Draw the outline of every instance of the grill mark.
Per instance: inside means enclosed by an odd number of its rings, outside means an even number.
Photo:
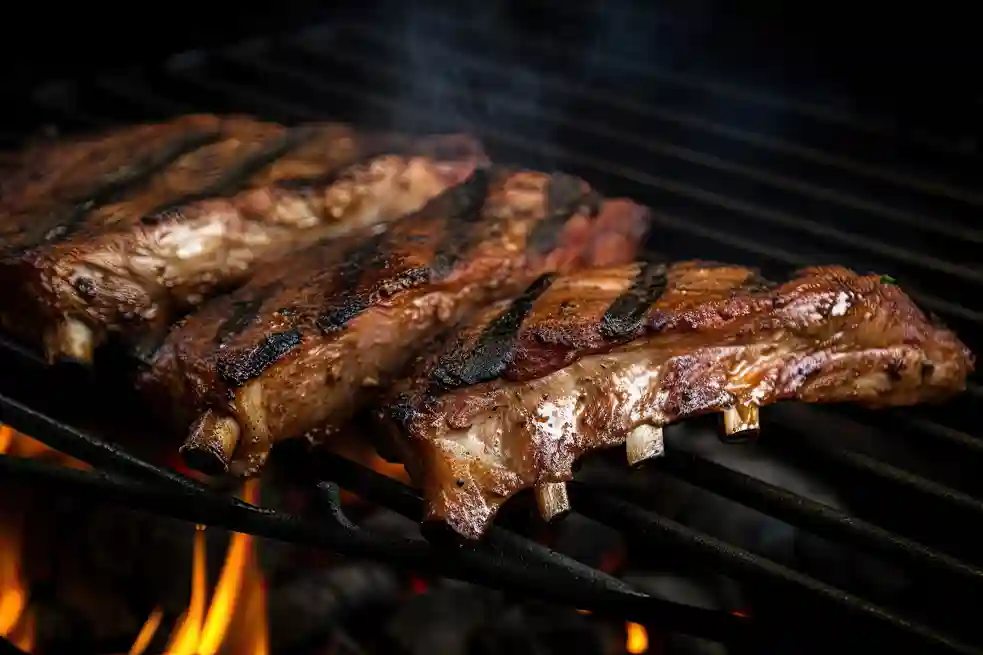
[[[422,286],[432,280],[434,272],[428,267],[415,267],[386,278],[369,290],[347,296],[338,304],[319,316],[316,322],[319,328],[327,334],[338,331],[363,312],[378,302],[404,291]]]
[[[375,269],[384,263],[387,252],[383,247],[387,234],[382,232],[359,244],[345,253],[334,285],[336,289],[335,295],[342,299],[325,309],[315,320],[316,325],[326,333],[336,331],[364,309],[360,295],[355,293],[363,272],[367,269]]]
[[[431,375],[431,396],[436,391],[447,391],[496,379],[505,369],[513,353],[516,335],[536,300],[548,290],[556,277],[552,272],[540,276],[518,297],[513,300],[507,309],[486,327],[476,341],[474,348],[468,353],[454,351],[447,356],[441,358]]]
[[[240,334],[255,322],[263,305],[272,295],[280,290],[283,285],[281,281],[276,281],[258,288],[249,298],[233,300],[230,314],[218,327],[212,341],[218,344],[226,344]]]
[[[421,210],[419,215],[434,214],[443,228],[443,236],[434,253],[432,266],[411,268],[386,278],[372,288],[362,292],[354,292],[365,268],[377,269],[385,264],[390,248],[383,246],[385,233],[379,235],[347,257],[339,284],[341,300],[324,311],[315,322],[326,335],[343,329],[349,322],[380,300],[405,290],[418,287],[447,275],[462,255],[479,236],[476,226],[481,224],[481,212],[491,181],[490,171],[477,168],[465,182],[446,190]],[[460,221],[465,221],[464,229],[456,229]]]
[[[484,224],[482,211],[490,189],[492,178],[492,170],[478,167],[466,181],[444,192],[439,200],[441,209],[446,216],[443,220],[443,235],[435,250],[432,267],[435,278],[440,279],[450,274],[454,267],[482,236],[481,228]]]
[[[602,335],[609,338],[621,338],[632,334],[639,328],[648,309],[664,294],[667,284],[668,265],[658,261],[649,261],[641,267],[631,286],[616,299],[602,317],[599,329]]]
[[[256,152],[246,156],[230,168],[214,183],[199,191],[181,196],[157,207],[140,220],[147,224],[155,224],[164,221],[170,213],[188,204],[214,198],[231,196],[247,188],[252,177],[296,149],[315,136],[316,131],[311,125],[288,129],[286,133],[275,139],[272,143]]]
[[[7,252],[21,253],[43,244],[55,244],[66,240],[81,228],[86,218],[94,209],[123,200],[130,191],[147,183],[152,176],[164,170],[180,158],[213,143],[217,142],[224,137],[219,129],[202,133],[183,134],[133,164],[113,173],[108,174],[94,184],[89,190],[74,201],[72,208],[57,210],[46,220],[41,220],[23,232],[28,237]],[[45,227],[53,223],[55,227]]]
[[[778,287],[779,284],[762,276],[759,271],[753,271],[742,285],[744,290],[749,293],[763,293],[771,291]]]
[[[229,384],[235,387],[239,387],[260,376],[271,366],[301,343],[301,333],[299,329],[294,328],[267,335],[260,344],[246,353],[220,360],[217,365],[217,369],[221,377]]]
[[[547,186],[547,216],[533,228],[528,240],[529,247],[540,253],[550,252],[557,247],[559,237],[568,221],[577,211],[586,206],[592,218],[600,212],[602,198],[593,190],[586,194],[583,190],[583,182],[575,176],[559,173],[553,173]]]
[[[413,144],[404,142],[400,139],[380,137],[369,135],[360,140],[360,152],[348,162],[339,164],[329,171],[316,175],[282,179],[274,183],[273,187],[284,190],[298,190],[310,187],[324,187],[332,185],[345,177],[351,170],[371,164],[373,160],[387,155],[406,156],[412,154]]]

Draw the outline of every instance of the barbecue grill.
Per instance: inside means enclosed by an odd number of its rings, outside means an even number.
[[[608,195],[626,195],[654,208],[655,234],[652,246],[674,258],[697,257],[757,266],[775,275],[812,263],[838,263],[893,275],[922,307],[938,315],[977,352],[981,351],[983,269],[961,253],[983,243],[977,221],[983,197],[972,184],[983,160],[957,124],[936,135],[856,115],[837,106],[779,96],[734,83],[737,73],[660,68],[614,37],[574,48],[568,36],[489,31],[487,16],[452,15],[417,6],[409,16],[391,7],[378,13],[350,12],[313,27],[215,49],[186,52],[157,65],[110,72],[79,81],[49,83],[7,106],[15,116],[0,139],[10,146],[46,123],[70,132],[194,111],[239,111],[289,123],[327,117],[415,132],[469,130],[485,141],[494,160],[576,172]],[[656,598],[505,527],[495,527],[481,543],[461,543],[439,535],[403,540],[379,537],[352,526],[337,499],[339,486],[411,518],[419,518],[423,502],[413,489],[333,454],[320,451],[306,461],[304,475],[330,512],[313,519],[252,506],[152,462],[140,447],[118,446],[114,434],[153,432],[119,400],[126,392],[70,371],[53,373],[34,354],[6,338],[0,342],[0,421],[94,467],[93,472],[59,468],[34,460],[0,457],[2,475],[99,501],[117,503],[185,520],[318,547],[540,597],[650,626],[725,642],[736,652],[813,652],[857,639],[924,652],[983,653],[983,635],[971,610],[983,587],[983,544],[972,527],[983,519],[982,434],[975,418],[983,392],[979,381],[946,407],[877,412],[792,405],[763,409],[761,447],[859,492],[850,514],[730,468],[689,448],[668,429],[666,455],[638,475],[670,476],[901,567],[912,582],[905,598],[882,598],[836,587],[660,515],[629,489],[596,481],[570,483],[573,510],[623,532],[632,544],[712,568],[789,601],[750,617],[696,608]]]

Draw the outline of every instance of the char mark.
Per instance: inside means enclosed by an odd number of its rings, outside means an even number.
[[[274,185],[277,189],[290,190],[298,190],[313,187],[328,187],[343,179],[352,169],[370,164],[374,159],[387,155],[405,155],[411,153],[411,148],[405,140],[394,137],[374,137],[370,135],[362,139],[358,155],[349,161],[339,162],[328,171],[314,176],[304,176],[279,180]]]
[[[182,133],[177,137],[133,164],[99,178],[89,190],[73,201],[71,207],[55,211],[44,219],[36,221],[15,240],[15,247],[8,250],[9,254],[21,254],[41,244],[53,244],[66,240],[80,229],[91,212],[102,206],[121,201],[133,190],[147,183],[152,176],[164,170],[181,157],[219,140],[223,137],[217,129],[204,132]]]
[[[433,279],[432,270],[428,267],[416,267],[386,278],[368,290],[351,294],[346,294],[341,301],[320,315],[316,321],[319,328],[327,334],[343,329],[347,324],[367,309],[376,303],[404,291],[422,286]]]
[[[141,220],[145,223],[152,225],[166,219],[170,213],[188,204],[212,198],[231,196],[249,187],[250,180],[256,175],[296,149],[315,136],[316,132],[312,126],[303,126],[289,129],[282,135],[263,148],[243,158],[227,170],[212,184],[201,190],[184,195],[157,207]]]
[[[254,323],[258,316],[263,305],[269,297],[278,292],[283,286],[281,281],[276,281],[256,289],[246,298],[239,298],[232,301],[231,311],[224,321],[219,325],[214,336],[214,341],[219,344],[227,344]]]
[[[432,267],[437,278],[442,278],[450,274],[454,267],[482,237],[483,214],[482,210],[488,195],[493,175],[492,169],[478,168],[472,174],[468,180],[447,190],[429,206],[435,213],[439,213],[443,226],[443,236],[435,251]]]
[[[342,258],[333,284],[335,294],[340,300],[327,308],[316,318],[316,323],[324,332],[331,332],[341,328],[352,318],[365,309],[363,296],[356,292],[362,274],[368,270],[376,270],[385,264],[387,251],[385,247],[386,233],[383,232],[357,244],[346,252]]]
[[[478,338],[473,349],[468,353],[455,351],[441,358],[431,375],[432,391],[446,391],[495,379],[501,375],[512,357],[516,336],[525,318],[535,302],[551,285],[556,276],[550,273],[541,276],[535,281],[518,297],[512,301],[507,309],[487,326]]]
[[[565,225],[574,214],[583,207],[587,207],[592,217],[596,216],[600,210],[602,202],[601,196],[592,190],[588,194],[584,193],[582,181],[577,177],[562,173],[553,173],[550,178],[547,189],[547,215],[533,228],[528,241],[529,247],[540,253],[548,253],[556,248],[559,236],[562,232]]]
[[[631,286],[615,300],[602,317],[599,330],[604,337],[615,339],[630,336],[641,326],[642,320],[648,310],[666,292],[668,265],[659,261],[649,261],[643,265]]]
[[[233,355],[226,359],[222,359],[218,362],[217,369],[223,380],[235,387],[239,387],[260,376],[270,367],[301,343],[301,331],[295,328],[267,335],[259,345],[245,353]]]

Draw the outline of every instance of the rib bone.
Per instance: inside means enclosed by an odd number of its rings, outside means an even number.
[[[537,504],[541,515],[544,520],[548,522],[553,520],[565,514],[570,511],[570,503],[565,482],[558,483],[545,483],[537,485],[535,489]]]
[[[51,364],[61,360],[70,360],[76,363],[87,365],[92,363],[95,339],[92,330],[85,324],[75,319],[67,318],[58,323],[45,334],[44,344],[46,357]]]
[[[629,465],[635,466],[647,460],[659,457],[664,454],[663,428],[647,424],[643,424],[633,429],[629,434],[626,440],[626,452]]]
[[[729,437],[734,436],[750,436],[746,434],[756,432],[760,429],[759,420],[759,407],[755,404],[738,404],[726,409],[724,413],[724,427],[725,435]]]
[[[217,414],[209,409],[199,419],[192,428],[189,435],[179,451],[189,467],[209,474],[226,473],[240,439],[241,430],[237,421],[231,417]]]

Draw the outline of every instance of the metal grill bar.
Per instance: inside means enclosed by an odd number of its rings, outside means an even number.
[[[426,541],[389,539],[358,530],[346,521],[327,522],[323,517],[308,519],[271,510],[262,509],[212,491],[190,480],[175,485],[172,473],[152,466],[136,479],[113,472],[133,468],[129,457],[114,449],[120,465],[116,466],[113,458],[97,457],[104,468],[95,472],[64,468],[39,461],[0,455],[0,470],[7,479],[59,487],[75,495],[153,512],[170,517],[285,541],[315,545],[348,556],[374,558],[404,567],[470,581],[531,596],[541,596],[562,603],[659,627],[725,641],[745,641],[753,635],[750,621],[725,613],[684,606],[641,594],[623,582],[514,535],[503,537],[496,528],[493,539],[464,547],[442,548],[438,551]],[[8,410],[21,404],[0,395],[0,420],[18,429],[41,428],[31,436],[48,445],[70,444],[62,451],[85,462],[95,439],[54,420],[31,424],[19,424],[17,411],[8,417]],[[364,468],[363,473],[368,478],[372,472]],[[338,506],[334,515],[343,516]],[[84,444],[76,450],[74,443]]]
[[[808,224],[814,224],[819,232],[828,233],[830,229],[795,216],[670,179],[652,175],[639,170],[530,140],[529,136],[500,131],[485,125],[478,125],[478,131],[487,138],[507,144],[511,149],[551,159],[560,159],[616,179],[623,185],[625,180],[641,184],[649,189],[671,194],[661,206],[674,206],[680,196],[700,203],[705,210],[735,212],[741,216],[794,231],[808,229]],[[326,98],[342,96],[400,111],[404,115],[417,114],[425,119],[425,109],[394,103],[391,99],[333,80],[329,83],[320,77],[291,66],[272,63],[269,49],[257,50],[253,47],[216,54],[216,61],[236,67],[256,80],[275,80],[279,86],[289,82],[293,87],[293,94]],[[318,117],[322,114],[304,103],[271,98],[266,94],[258,95],[250,87],[220,79],[201,70],[175,67],[168,72],[199,90],[234,100],[257,111],[284,118],[309,119]],[[699,239],[715,241],[730,250],[736,247],[784,266],[800,267],[828,257],[813,257],[778,249],[663,212],[657,218],[664,227],[689,234]],[[978,271],[939,260],[924,258],[902,249],[871,243],[875,250],[882,250],[889,261],[914,263],[926,275],[934,275],[951,289],[951,277],[955,276],[971,284],[983,284],[983,278]],[[365,78],[376,79],[387,70],[378,62],[337,51],[329,53],[313,50],[307,44],[290,42],[283,45],[318,59],[325,67],[331,62],[346,61],[361,68]],[[976,326],[983,326],[983,313],[952,302],[918,292],[917,288],[911,294],[920,304],[942,315]],[[838,245],[853,247],[858,243],[854,235],[838,232]],[[515,111],[523,102],[509,98],[504,111]],[[397,68],[388,70],[390,77],[399,77]],[[528,114],[542,120],[542,111]],[[638,137],[621,136],[627,140],[638,141]]]
[[[772,516],[820,535],[853,545],[863,550],[882,555],[888,559],[944,578],[946,583],[977,586],[983,585],[983,570],[957,559],[828,506],[797,495],[784,489],[744,475],[718,464],[678,450],[668,450],[660,461],[660,468],[674,476]]]
[[[885,627],[902,628],[927,647],[944,646],[960,653],[975,647],[951,638],[928,627],[900,617],[874,604],[819,582],[809,577],[716,539],[700,533],[656,514],[647,512],[622,500],[606,496],[576,483],[570,483],[570,493],[581,513],[634,536],[644,542],[656,544],[675,543],[688,554],[702,558],[707,564],[722,567],[730,574],[753,580],[755,584],[769,584],[781,589],[807,588],[825,601],[872,620],[882,631]]]
[[[904,482],[913,488],[934,496],[953,500],[963,506],[971,508],[975,511],[983,509],[983,504],[965,495],[917,476],[911,476],[897,469],[849,451],[823,451],[822,455],[838,459],[841,463],[855,467],[862,467],[866,471],[879,474],[892,480]],[[181,75],[206,88],[219,88],[222,93],[242,98],[243,102],[265,111],[286,112],[290,115],[310,119],[319,115],[315,110],[290,104],[284,109],[285,102],[267,100],[265,95],[256,100],[257,95],[254,91],[243,97],[241,87],[228,83],[215,82],[209,78],[204,78],[196,71],[182,72]],[[300,74],[283,67],[274,67],[256,58],[255,64],[263,75],[280,79],[296,77]],[[676,227],[683,225],[689,230],[708,230],[688,222],[672,219],[661,213],[656,219],[660,224],[671,220]],[[570,160],[577,161],[585,159],[555,148],[541,148]],[[307,75],[299,78],[309,84],[308,88],[318,89],[327,85]],[[516,145],[523,144],[522,140],[509,134],[494,135],[507,139]],[[731,246],[742,245],[729,236],[721,236]],[[809,261],[798,257],[797,265],[807,265]],[[598,165],[592,159],[586,159],[588,165]],[[631,178],[629,173],[619,171],[623,177]],[[783,258],[789,257],[782,253]]]
[[[629,177],[640,178],[646,185],[701,204],[708,209],[738,213],[743,218],[821,239],[836,245],[840,250],[860,253],[869,260],[872,253],[882,255],[885,267],[909,265],[919,269],[922,275],[946,275],[977,285],[983,283],[983,277],[978,270],[889,245],[882,240],[833,228],[823,206],[803,204],[801,197],[796,203],[812,214],[822,211],[822,222],[765,206],[745,196],[752,188],[745,183],[729,195],[707,191],[706,187],[727,189],[732,186],[729,175],[737,174],[758,182],[767,182],[770,186],[759,193],[767,193],[769,202],[792,182],[800,197],[806,189],[801,182],[788,180],[779,181],[769,172],[722,160],[718,157],[656,141],[634,134],[628,134],[599,123],[573,119],[547,108],[535,107],[517,96],[498,96],[491,90],[488,96],[500,99],[496,103],[501,112],[576,130],[579,143],[598,144],[597,136],[621,144],[621,150],[642,148],[648,167],[674,171],[675,179],[649,175],[632,168]],[[281,44],[327,65],[342,62],[364,72],[369,79],[377,80],[382,76],[403,88],[409,84],[440,88],[439,95],[466,100],[467,89],[457,89],[433,80],[416,80],[404,66],[383,61],[368,48],[361,52],[316,49],[308,43],[288,41]],[[220,54],[223,62],[246,66],[278,79],[292,69],[271,64],[269,54],[262,51],[251,53],[239,50]],[[328,85],[309,75],[307,81],[308,92]],[[812,192],[830,200],[831,190],[810,188]],[[707,167],[725,171],[728,175],[709,175],[703,172]],[[699,186],[680,181],[679,177],[706,181]],[[907,216],[908,222],[932,223],[919,217]],[[982,236],[974,231],[959,230],[975,240]],[[862,227],[861,217],[855,217],[852,224]],[[665,156],[665,166],[660,166],[659,154]],[[886,217],[897,221],[897,211]],[[928,307],[935,299],[923,298]],[[844,215],[844,206],[834,209]]]
[[[53,87],[40,100],[45,110],[77,125],[98,126],[112,121],[98,110],[127,106],[138,116],[212,108],[244,109],[287,121],[325,118],[319,107],[346,103],[411,118],[421,125],[474,128],[487,141],[539,162],[557,162],[585,170],[592,181],[635,197],[651,196],[659,227],[712,256],[728,259],[731,253],[783,267],[808,265],[827,258],[801,237],[808,236],[863,258],[874,252],[878,266],[891,265],[911,276],[914,298],[976,341],[983,314],[975,295],[983,280],[978,268],[921,253],[919,238],[931,238],[935,244],[979,243],[983,237],[975,222],[983,198],[964,172],[980,160],[939,140],[905,140],[892,128],[807,105],[613,58],[608,63],[656,89],[642,101],[598,86],[584,90],[551,73],[539,77],[553,95],[571,104],[596,103],[607,117],[605,122],[535,106],[507,92],[488,91],[520,126],[512,131],[489,125],[449,125],[428,115],[428,107],[374,90],[382,79],[398,90],[406,88],[407,67],[390,63],[379,53],[400,51],[403,46],[390,32],[361,24],[311,30],[306,36],[256,42],[215,54],[197,53],[177,59],[154,77],[119,75],[101,78],[94,87]],[[974,565],[903,536],[697,457],[672,451],[660,465],[672,475],[822,535],[832,537],[966,588],[977,589],[983,572]],[[678,547],[740,577],[828,600],[836,607],[950,652],[976,652],[969,646],[837,589],[597,491],[573,485],[577,509],[609,525],[626,528],[633,537]],[[771,414],[772,428],[796,433],[785,447],[929,500],[936,506],[978,520],[983,502],[961,491],[859,452],[830,446],[828,412],[805,407],[797,414]],[[569,576],[591,580],[565,599],[619,582],[578,565],[512,533],[497,528],[473,559],[446,565],[472,580],[507,580],[527,589],[522,572],[487,574],[495,559],[526,561],[555,572],[557,560]],[[404,515],[419,519],[419,498],[408,488],[347,461],[322,454],[312,476],[332,480]],[[761,133],[755,126],[674,105],[672,96],[701,94],[794,114],[809,126],[792,140]],[[438,34],[463,33],[476,44],[471,52],[450,50],[430,40],[427,53],[455,57],[463,66],[493,80],[505,80],[509,71],[479,55],[488,41],[479,24],[433,15],[424,22]],[[946,423],[912,414],[903,419],[923,439],[933,439],[973,458],[981,452],[982,440]],[[37,430],[63,431],[51,439],[71,455],[78,435],[12,398],[0,399],[0,407],[33,436]],[[131,478],[152,474],[140,460],[93,440],[78,446],[102,468],[119,473],[117,455]],[[735,229],[687,218],[696,212],[769,226],[777,235],[773,241],[748,239]],[[320,532],[306,533],[279,515],[255,529],[270,529],[277,538],[324,539]],[[621,586],[605,591],[622,594],[617,613],[654,626],[631,591]],[[576,53],[559,42],[522,42],[551,63],[576,58]],[[116,486],[130,480],[57,479],[126,502]],[[575,150],[535,140],[542,125],[560,126],[574,137]],[[222,520],[266,520],[270,513],[240,504],[221,505]],[[416,541],[408,558],[461,557],[460,550]],[[747,622],[714,626],[734,639],[753,637]],[[627,165],[597,158],[610,142],[629,154]],[[770,168],[743,151],[776,153],[788,167]],[[665,164],[679,180],[641,171],[641,160]],[[435,80],[415,80],[430,90],[460,98],[460,91]],[[162,504],[164,491],[144,480],[140,498]],[[983,389],[973,383],[959,406],[968,408],[983,398]],[[794,417],[803,412],[824,427],[815,436]],[[866,217],[894,227],[884,235],[856,220]],[[925,290],[945,287],[963,302],[938,298]],[[219,503],[210,491],[200,488],[180,492]],[[51,474],[36,467],[20,470],[23,476]],[[825,152],[826,142],[837,142],[838,154]],[[849,142],[836,137],[844,128],[852,131]],[[547,575],[540,584],[559,584]]]
[[[867,198],[793,178],[780,173],[727,160],[687,147],[678,146],[663,140],[612,128],[612,123],[598,120],[576,120],[548,108],[533,107],[514,97],[505,109],[526,114],[532,111],[537,117],[574,128],[583,133],[599,136],[633,148],[639,147],[651,154],[666,156],[688,163],[716,169],[763,183],[776,189],[793,191],[805,196],[839,205],[845,209],[861,211],[960,240],[983,244],[983,231],[932,220]],[[698,122],[675,112],[649,108],[617,96],[591,97],[590,89],[573,87],[557,77],[541,76],[536,80],[560,99],[587,99],[622,112],[642,113],[647,119],[658,118],[674,124],[706,130],[741,141],[745,151],[753,153],[753,146],[789,151],[788,144],[759,139],[753,134],[738,130],[723,130],[716,124]],[[890,248],[881,241],[869,240],[855,241],[857,236],[802,217],[777,218],[784,226],[809,232],[849,247],[859,247],[941,270],[952,269],[953,274],[982,278],[977,271],[963,267],[950,267],[949,262],[925,257],[916,252]],[[492,81],[506,83],[511,71],[499,64],[480,59],[436,43],[427,43],[428,57],[453,57],[463,70],[489,76]],[[345,28],[367,42],[367,51],[392,44],[393,34],[365,24],[347,24]],[[375,69],[398,75],[406,72],[395,66],[377,65],[361,52],[333,52],[330,58],[359,66],[370,65]],[[312,57],[324,57],[324,51],[302,41],[283,41],[285,48],[295,44]],[[668,133],[682,141],[698,144],[700,140],[676,128]],[[468,90],[447,88],[446,93],[462,97]],[[649,130],[665,133],[661,124],[655,124]],[[820,179],[831,177],[827,170],[822,174],[811,176]],[[820,172],[810,167],[811,174]],[[842,184],[842,176],[835,179]]]
[[[923,133],[904,133],[889,121],[860,115],[824,104],[810,102],[769,91],[749,88],[711,74],[701,75],[675,71],[650,60],[643,63],[626,56],[624,52],[601,51],[592,53],[592,57],[606,65],[608,69],[630,74],[660,88],[692,89],[702,95],[718,97],[730,103],[737,102],[773,109],[783,113],[796,114],[814,121],[809,127],[832,127],[839,130],[846,130],[869,137],[870,141],[859,141],[854,144],[857,150],[863,149],[867,157],[881,157],[888,168],[897,166],[901,160],[907,167],[919,162],[930,162],[928,178],[941,171],[966,173],[965,164],[980,160],[980,156],[946,139]],[[466,43],[477,37],[484,43],[495,38],[480,21],[463,13],[428,11],[425,16],[415,10],[414,14],[425,26],[452,31],[467,30]],[[538,35],[530,39],[523,35],[523,43],[541,56],[579,61],[582,54],[579,43],[574,45],[555,37]],[[822,149],[832,141],[823,138],[832,133],[820,129],[812,133]],[[837,146],[847,152],[853,149],[849,142]],[[967,176],[968,187],[972,187],[971,177]]]

